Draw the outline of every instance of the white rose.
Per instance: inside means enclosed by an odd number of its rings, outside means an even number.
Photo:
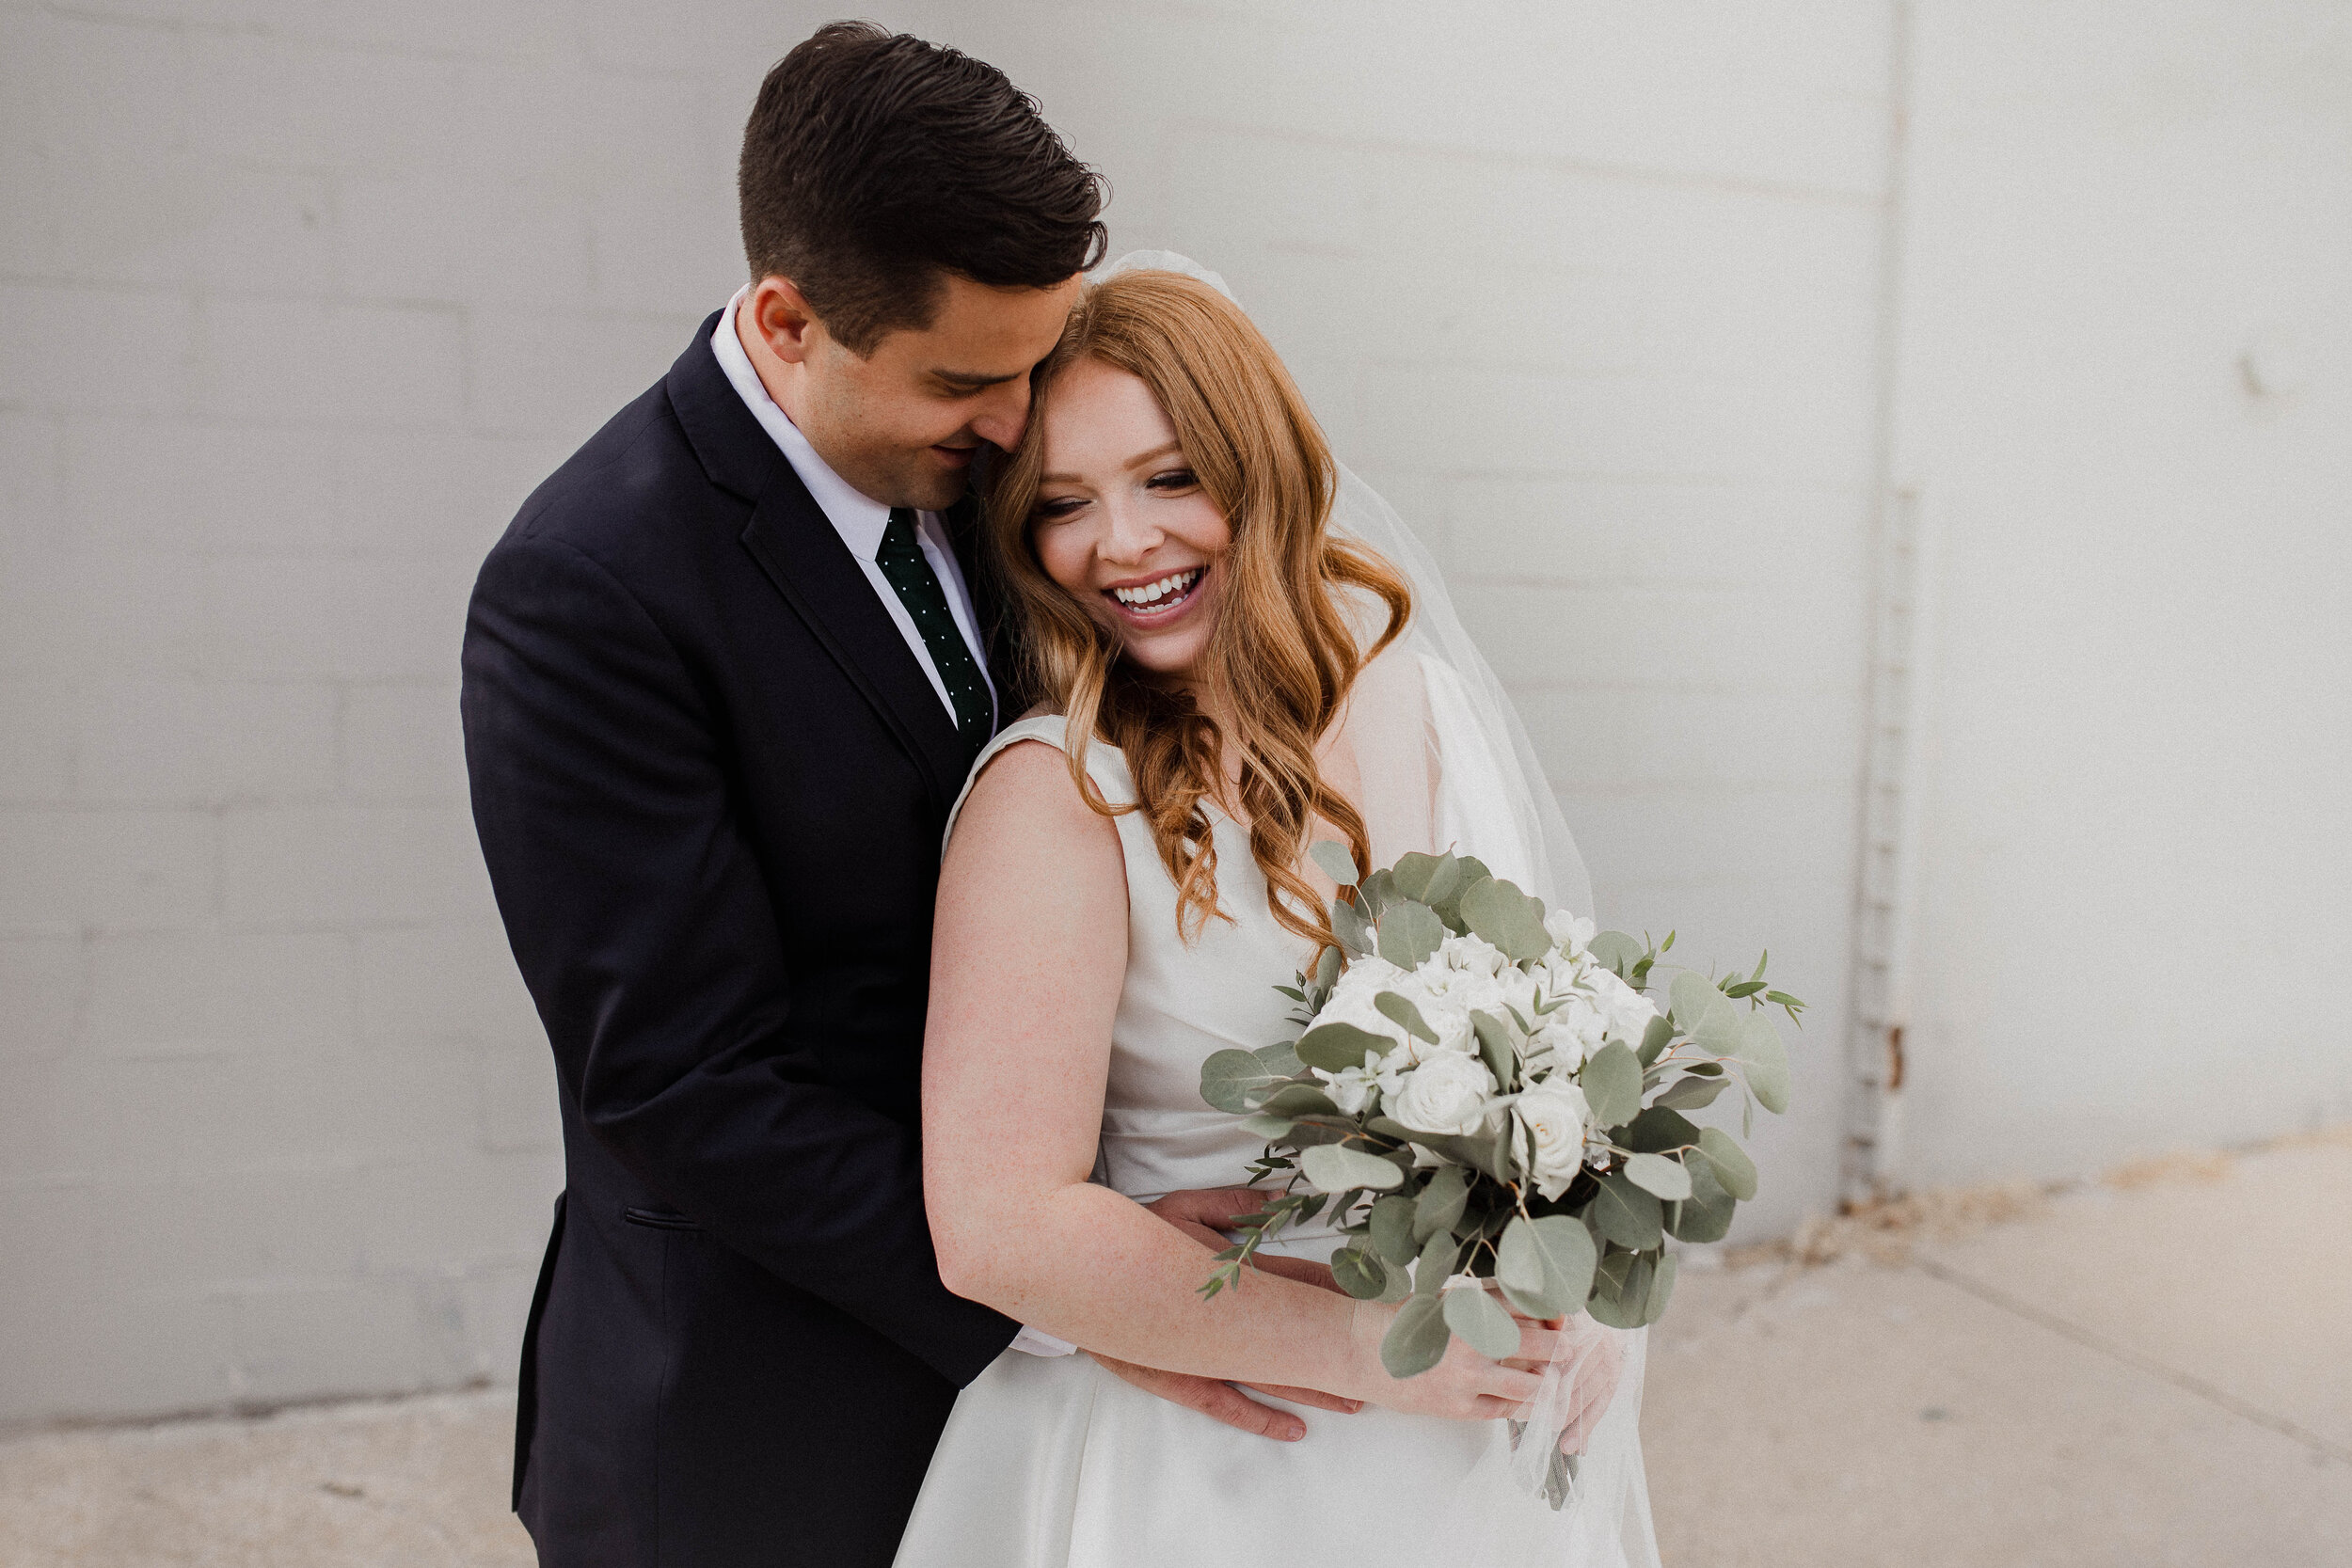
[[[1565,910],[1556,910],[1548,913],[1543,921],[1546,931],[1564,953],[1572,958],[1581,956],[1597,931],[1593,920],[1575,916]]]
[[[1393,1089],[1384,1074],[1383,1085],[1389,1115],[1409,1130],[1434,1134],[1464,1134],[1476,1132],[1486,1120],[1486,1101],[1496,1092],[1496,1080],[1482,1061],[1470,1056],[1440,1052],[1397,1078]]]
[[[1534,1142],[1534,1175],[1539,1191],[1548,1198],[1557,1198],[1575,1178],[1585,1152],[1586,1128],[1592,1113],[1581,1087],[1556,1074],[1523,1090],[1517,1098],[1512,1108],[1523,1133]]]
[[[1595,997],[1595,1005],[1605,1021],[1607,1035],[1638,1046],[1650,1021],[1659,1016],[1659,1009],[1651,1000],[1607,969],[1597,969],[1586,978]]]
[[[1362,1066],[1346,1068],[1334,1072],[1320,1069],[1311,1069],[1316,1077],[1323,1081],[1331,1099],[1342,1114],[1351,1116],[1359,1115],[1370,1102],[1375,1090],[1378,1087],[1382,1060],[1378,1053],[1367,1050]]]
[[[1404,1045],[1413,1044],[1412,1037],[1405,1028],[1379,1011],[1374,1002],[1377,989],[1369,984],[1349,987],[1342,983],[1315,1016],[1314,1027],[1336,1023],[1349,1024],[1371,1035]],[[1351,976],[1356,971],[1352,966],[1348,973]],[[1394,966],[1387,966],[1395,974]]]

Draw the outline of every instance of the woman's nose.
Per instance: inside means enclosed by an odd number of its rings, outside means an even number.
[[[1120,499],[1105,504],[1106,528],[1099,551],[1106,561],[1123,564],[1141,562],[1163,541],[1164,531],[1150,522],[1131,499]]]

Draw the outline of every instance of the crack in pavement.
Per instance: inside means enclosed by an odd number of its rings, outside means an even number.
[[[2282,1435],[2322,1455],[2352,1465],[2352,1449],[2248,1402],[2199,1377],[2106,1338],[2065,1319],[2016,1298],[1947,1265],[1915,1255],[1911,1264],[1927,1275],[2002,1310],[2036,1323],[2074,1342],[2167,1383],[2238,1417]]]

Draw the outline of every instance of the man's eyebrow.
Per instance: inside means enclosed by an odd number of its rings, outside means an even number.
[[[945,370],[933,370],[930,373],[935,379],[954,386],[978,388],[1004,384],[1016,379],[1028,372],[1018,372],[996,374],[989,374]]]

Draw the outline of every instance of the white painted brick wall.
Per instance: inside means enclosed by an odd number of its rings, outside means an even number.
[[[505,952],[467,820],[453,689],[464,598],[479,557],[537,478],[664,368],[739,278],[731,175],[740,122],[766,65],[833,9],[810,4],[341,0],[0,0],[0,1418],[113,1415],[445,1385],[510,1371],[559,1164],[546,1050]],[[1221,268],[1295,366],[1346,460],[1383,485],[1440,549],[1565,793],[1613,921],[1684,929],[1699,953],[1736,960],[1770,939],[1788,982],[1817,1000],[1800,1116],[1762,1138],[1774,1179],[1758,1221],[1781,1226],[1829,1193],[1854,809],[1879,223],[1888,129],[1885,0],[1650,4],[933,3],[882,7],[882,17],[1001,63],[1113,180],[1119,245],[1172,245]]]

